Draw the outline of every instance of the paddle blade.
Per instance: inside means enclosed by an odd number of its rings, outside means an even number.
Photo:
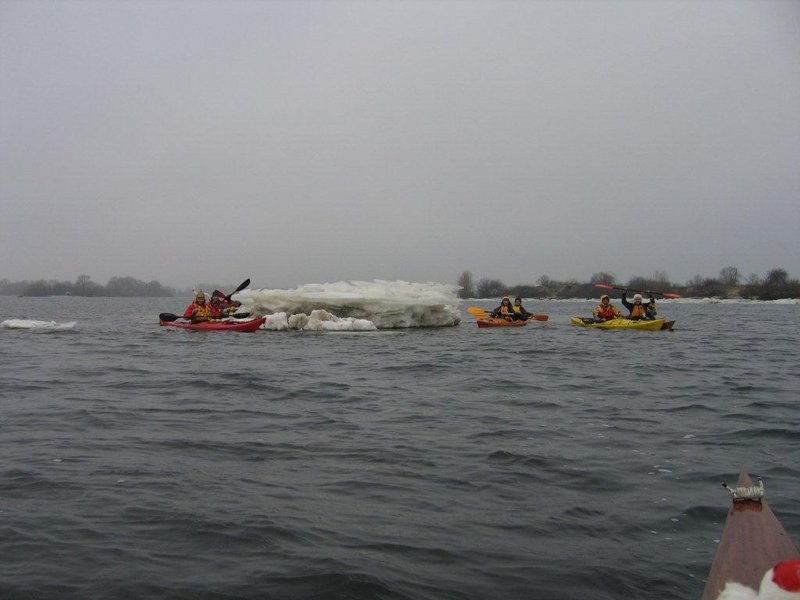
[[[531,319],[539,321],[548,321],[549,317],[548,315],[542,314],[533,314],[535,315],[531,315]]]
[[[667,292],[660,294],[666,298],[672,298],[674,299],[681,298],[681,295],[676,293]]]
[[[250,279],[248,278],[242,282],[232,293],[226,296],[225,295],[226,300],[230,301],[232,296],[233,295],[240,291],[241,291],[246,288],[250,285]]]
[[[488,312],[478,307],[471,306],[467,308],[467,312],[479,318],[484,318],[489,316]]]
[[[616,289],[616,287],[612,285],[603,283],[598,283],[594,285],[596,286],[594,287],[608,290],[612,290]]]
[[[159,319],[160,321],[171,322],[181,318],[180,316],[170,313],[160,313],[159,315]]]

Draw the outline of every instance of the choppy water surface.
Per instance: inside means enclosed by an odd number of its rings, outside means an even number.
[[[568,316],[589,313],[591,302],[529,302],[528,310],[550,314],[550,321],[512,330],[479,330],[469,315],[455,328],[349,333],[260,332],[253,334],[191,332],[158,327],[156,313],[183,308],[172,300],[51,298],[0,298],[0,319],[78,321],[73,331],[0,330],[0,453],[0,598],[215,598],[554,599],[699,598],[729,502],[719,480],[735,481],[740,465],[765,478],[771,506],[796,541],[800,535],[800,435],[798,428],[800,306],[763,304],[661,304],[661,313],[678,321],[675,332],[598,331],[570,326]]]

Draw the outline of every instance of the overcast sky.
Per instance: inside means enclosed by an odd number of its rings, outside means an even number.
[[[780,267],[800,277],[800,2],[796,1],[323,1],[0,1],[0,279],[73,279],[84,272],[100,283],[117,274],[182,286],[200,281],[237,282],[249,276],[256,287],[289,287],[305,283],[374,278],[454,283],[463,270],[511,284],[535,282],[541,275],[586,280],[597,271],[613,272],[621,279],[662,271],[679,284],[697,274],[713,276],[730,264],[746,275]]]

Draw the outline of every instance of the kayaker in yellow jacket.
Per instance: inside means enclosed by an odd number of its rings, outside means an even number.
[[[595,318],[600,321],[604,321],[615,318],[621,317],[622,315],[621,311],[615,307],[610,302],[610,297],[607,295],[602,295],[600,304],[593,309],[592,313]]]
[[[506,319],[507,320],[514,320],[514,310],[512,305],[508,296],[504,296],[501,301],[501,305],[496,308],[491,313],[493,317]]]
[[[195,300],[185,310],[183,315],[185,319],[189,319],[193,322],[197,322],[208,321],[212,319],[218,318],[222,315],[218,310],[206,302],[205,294],[202,290],[198,290],[195,296]]]
[[[633,320],[638,320],[643,319],[650,320],[655,318],[655,301],[651,294],[647,303],[642,302],[643,298],[641,294],[637,293],[635,294],[633,304],[627,300],[627,290],[622,290],[621,300],[622,304],[629,310],[629,318]],[[648,308],[652,305],[653,307],[652,311],[648,311]]]
[[[522,301],[520,297],[517,297],[514,299],[514,303],[512,307],[513,313],[513,320],[527,320],[531,318],[531,314],[522,306]]]

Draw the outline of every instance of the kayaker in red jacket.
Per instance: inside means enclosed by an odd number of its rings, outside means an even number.
[[[622,316],[621,311],[609,303],[611,298],[607,295],[602,295],[601,298],[601,303],[592,311],[595,318],[601,321],[604,321]]]
[[[183,315],[185,319],[189,319],[193,322],[197,322],[208,321],[216,318],[220,318],[221,314],[217,309],[206,302],[205,294],[202,290],[198,290],[196,294],[195,299],[186,309]]]

